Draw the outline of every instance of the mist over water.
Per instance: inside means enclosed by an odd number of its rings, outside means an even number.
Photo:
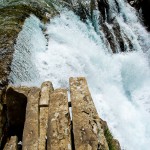
[[[70,77],[86,76],[92,96],[96,107],[99,114],[102,119],[106,120],[115,138],[117,138],[121,145],[122,149],[131,150],[149,150],[150,140],[150,75],[150,71],[147,54],[142,52],[143,48],[147,53],[146,47],[149,43],[148,34],[139,22],[134,24],[131,20],[130,17],[138,21],[135,15],[135,12],[129,14],[128,19],[129,21],[125,23],[122,19],[122,16],[118,16],[119,23],[122,28],[122,31],[132,37],[136,51],[114,54],[110,53],[107,46],[104,42],[104,38],[102,33],[97,33],[89,20],[85,25],[72,11],[62,11],[61,14],[50,21],[47,25],[47,30],[45,33],[48,37],[47,41],[42,32],[42,25],[38,19],[34,16],[30,16],[26,21],[23,29],[19,34],[15,48],[14,58],[12,64],[12,71],[10,75],[10,80],[16,85],[22,85],[39,86],[44,81],[48,80],[52,81],[54,88],[60,88],[58,87],[68,88],[68,82]]]

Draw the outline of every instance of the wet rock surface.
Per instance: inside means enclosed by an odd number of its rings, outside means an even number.
[[[128,0],[129,4],[136,9],[137,9],[138,13],[141,9],[142,16],[144,21],[144,23],[146,26],[148,31],[150,31],[150,14],[149,16],[150,12],[150,0]]]
[[[72,5],[70,2],[70,9],[72,9],[80,18],[84,23],[85,21],[86,23],[87,19],[91,20],[93,25],[95,29],[98,34],[101,32],[104,34],[105,38],[105,44],[107,45],[108,49],[110,49],[112,53],[124,52],[128,51],[132,51],[134,50],[132,40],[127,36],[129,35],[123,35],[121,34],[122,32],[120,28],[120,26],[115,16],[112,15],[111,9],[107,0],[90,0],[84,1],[80,0],[82,1],[73,1]],[[114,1],[116,6],[115,11],[119,13],[120,13],[120,8],[119,4],[116,0]],[[98,22],[98,25],[95,25],[95,22]]]

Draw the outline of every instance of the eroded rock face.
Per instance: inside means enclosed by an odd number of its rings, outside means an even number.
[[[21,31],[24,21],[30,14],[34,14],[35,15],[44,22],[48,21],[48,19],[49,19],[57,14],[59,14],[58,13],[50,2],[49,1],[49,5],[43,0],[4,0],[0,2],[0,49],[0,88],[3,88],[6,84],[7,86],[8,81],[7,77],[8,77],[10,71],[10,67],[12,59],[12,55],[14,51],[14,45],[16,41],[15,41],[19,32]]]
[[[27,98],[28,98],[28,100],[26,112],[26,116],[24,128],[23,137],[23,145],[22,149],[25,150],[38,150],[38,146],[39,130],[39,117],[38,119],[39,113],[39,106],[38,108],[40,93],[40,89],[35,87],[32,87],[30,91]]]
[[[118,141],[114,139],[110,132],[108,128],[107,123],[100,119],[97,112],[95,107],[90,93],[88,87],[86,80],[82,77],[78,78],[70,78],[70,82],[71,100],[72,105],[73,123],[73,131],[74,135],[75,149],[80,150],[121,150],[120,146]]]
[[[70,78],[70,91],[71,101],[69,106],[68,101],[68,95],[66,89],[58,89],[54,90],[51,82],[44,82],[41,86],[41,88],[33,87],[18,87],[8,86],[6,93],[7,120],[5,128],[7,129],[4,134],[2,148],[0,144],[0,149],[9,149],[9,146],[16,147],[16,142],[22,141],[22,149],[25,150],[27,149],[32,150],[51,150],[55,149],[74,150],[74,149],[81,150],[121,150],[119,143],[116,139],[114,139],[108,127],[106,122],[99,117],[95,107],[85,78],[82,77],[78,78]],[[69,107],[72,107],[72,113],[69,112]],[[70,113],[73,117],[71,121],[70,117]],[[12,136],[16,135],[16,137]]]
[[[7,118],[9,131],[8,135],[16,135],[21,138],[23,131],[22,129],[24,128],[25,116],[26,110],[27,98],[23,93],[19,92],[17,92],[19,91],[14,89],[16,88],[10,87],[7,89],[6,96],[7,113]]]
[[[67,150],[71,150],[71,132],[70,134],[71,129],[70,129],[71,127],[69,111],[68,106],[68,101],[67,90],[63,89],[57,89],[53,92],[51,93],[49,106],[48,123],[48,134],[47,149],[50,150],[61,150],[59,149]]]
[[[71,100],[72,104],[73,122],[73,129],[75,141],[75,149],[83,150],[87,149],[96,150],[96,149],[101,150],[109,150],[109,148],[105,137],[102,129],[98,115],[94,106],[94,104],[88,88],[87,85],[85,78],[70,78],[70,82]]]
[[[40,127],[39,132],[39,150],[45,150],[46,144],[48,123],[48,113],[49,107],[50,95],[53,91],[54,89],[52,83],[48,81],[47,81],[43,83],[42,82],[40,95],[39,106],[39,129]]]

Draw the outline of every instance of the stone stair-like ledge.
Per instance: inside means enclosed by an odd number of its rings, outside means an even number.
[[[70,78],[69,82],[70,84],[70,93],[69,95],[67,89],[54,89],[52,83],[49,81],[44,82],[41,86],[41,88],[33,87],[16,87],[8,86],[5,97],[6,105],[7,109],[7,120],[6,124],[8,124],[7,129],[8,132],[4,132],[5,141],[6,143],[4,147],[6,147],[12,143],[16,144],[16,142],[22,141],[22,150],[121,150],[120,146],[118,141],[114,139],[109,130],[106,122],[101,119],[98,114],[94,105],[88,86],[86,79],[83,76],[78,78]],[[10,139],[14,139],[15,134],[17,138],[14,140],[6,140],[6,136],[11,137]],[[69,107],[72,107],[72,111],[70,115]],[[70,95],[71,103],[68,101],[68,97]],[[11,150],[17,150],[17,147],[13,146],[15,147]],[[70,116],[72,115],[72,121]],[[21,110],[26,110],[26,112],[24,111]]]

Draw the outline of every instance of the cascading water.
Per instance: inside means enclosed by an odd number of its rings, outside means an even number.
[[[68,88],[68,78],[74,76],[84,76],[87,78],[94,102],[98,112],[104,120],[106,120],[115,138],[117,138],[121,144],[122,149],[131,150],[149,150],[150,140],[150,92],[150,70],[148,60],[148,48],[150,41],[150,36],[141,25],[133,10],[121,0],[117,0],[120,7],[120,13],[116,14],[116,11],[114,11],[120,26],[120,30],[122,35],[127,35],[132,42],[134,51],[122,53],[112,54],[110,51],[110,47],[105,43],[106,39],[101,29],[97,34],[95,31],[94,23],[97,29],[100,28],[96,22],[93,23],[89,21],[84,23],[71,11],[65,10],[61,11],[60,15],[51,20],[46,26],[47,30],[45,33],[47,40],[42,32],[43,25],[40,22],[35,16],[31,15],[25,22],[23,29],[19,34],[15,48],[14,58],[11,66],[12,70],[10,76],[10,80],[13,84],[20,85],[40,85],[43,81],[48,80],[52,81],[55,88],[60,87],[64,87]],[[114,3],[110,0],[109,4],[113,13],[114,7]],[[108,24],[110,30],[113,28]],[[127,52],[129,48],[127,43]],[[126,17],[126,21],[122,18]]]

